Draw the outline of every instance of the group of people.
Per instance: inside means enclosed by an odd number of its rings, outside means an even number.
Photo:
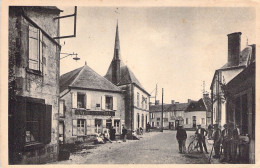
[[[207,135],[209,140],[210,139],[214,140],[214,144],[213,144],[215,156],[214,154],[213,158],[220,158],[220,150],[222,145],[222,147],[224,156],[223,157],[222,161],[229,161],[227,162],[233,161],[237,161],[238,157],[239,138],[240,134],[239,125],[226,124],[225,123],[224,128],[221,132],[221,130],[218,125],[219,124],[214,124],[214,126],[209,126],[207,130],[201,127],[201,125],[197,125],[197,128],[195,132],[196,138],[197,136],[198,144],[195,146],[200,148],[200,152],[203,153],[203,147],[206,154],[207,152],[208,154],[207,146],[205,140],[206,140]],[[182,125],[179,125],[176,136],[179,146],[179,153],[185,153],[186,151],[186,143],[187,135],[186,131],[183,127]]]
[[[115,141],[115,137],[116,131],[112,125],[109,129],[105,129],[104,132],[105,133],[97,133],[96,139],[93,141],[96,143],[104,143],[108,141],[109,141],[111,144],[114,139]]]
[[[221,131],[218,125],[219,124],[215,124],[213,128],[214,128],[213,135],[212,133],[212,138],[214,141],[213,147],[214,147],[215,154],[213,157],[215,158],[219,158],[220,156],[220,150],[221,146],[222,146],[224,157],[222,160],[222,161],[235,162],[238,160],[238,156],[239,152],[238,153],[239,148],[240,138],[240,132],[239,125],[234,125],[230,123],[231,124],[226,124],[224,125],[224,129]]]
[[[186,131],[183,127],[182,125],[179,125],[177,129],[177,133],[176,136],[179,146],[179,153],[185,153],[186,151],[186,143],[187,135]],[[205,137],[207,136],[208,132],[207,130],[201,127],[201,125],[197,125],[197,130],[196,128],[195,135],[197,136],[198,144],[200,148],[200,152],[203,153],[203,147],[205,151],[207,153],[208,153],[207,146],[206,147]]]

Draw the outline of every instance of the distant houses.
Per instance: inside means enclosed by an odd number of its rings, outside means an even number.
[[[205,129],[208,125],[207,119],[208,121],[207,115],[210,111],[211,104],[210,99],[208,96],[208,94],[204,94],[204,97],[198,100],[199,101],[195,101],[188,99],[188,103],[181,103],[173,101],[172,102],[171,104],[164,104],[163,107],[163,128],[166,129],[177,129],[178,125],[183,125],[185,129],[186,128],[191,128],[195,129],[198,124],[201,124]],[[154,128],[158,127],[157,128],[161,127],[161,119],[162,105],[157,102],[157,104],[155,105],[150,105],[150,118],[151,126]]]

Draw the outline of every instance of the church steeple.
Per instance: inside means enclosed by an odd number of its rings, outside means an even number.
[[[116,31],[115,42],[114,51],[114,55],[113,60],[120,60],[120,44],[119,37],[118,24],[118,20],[117,22]]]
[[[121,59],[120,52],[120,48],[119,35],[118,26],[118,22],[117,20],[116,32],[115,41],[114,52],[114,56],[112,62],[112,84],[113,82],[116,86],[119,83],[120,79],[120,57]]]

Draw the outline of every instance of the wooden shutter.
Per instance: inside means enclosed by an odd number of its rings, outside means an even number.
[[[102,101],[101,105],[101,109],[104,109],[102,110],[106,109],[106,97],[104,96],[101,97],[101,103]]]
[[[89,94],[87,95],[86,93],[86,109],[91,109],[91,95]]]
[[[13,126],[13,130],[8,130],[12,132],[13,138],[12,136],[13,144],[10,146],[12,146],[14,150],[20,151],[24,146],[25,145],[25,141],[26,121],[26,98],[22,97],[17,97],[17,101],[9,101],[9,106],[14,106],[13,111],[13,116],[10,116],[13,118],[12,123],[10,123],[8,124]]]
[[[46,107],[45,116],[43,122],[44,120],[44,143],[46,143],[46,144],[51,142],[51,136],[52,132],[51,134],[52,126],[52,105],[46,105]]]
[[[72,120],[72,136],[77,136],[77,120]]]
[[[113,110],[117,110],[117,98],[115,97],[113,97]]]
[[[77,92],[72,92],[72,108],[77,108]]]

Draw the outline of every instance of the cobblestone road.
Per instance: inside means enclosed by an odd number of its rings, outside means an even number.
[[[188,163],[197,164],[202,164],[208,163],[209,154],[202,154],[198,153],[188,154],[182,154],[178,153],[178,144],[176,140],[176,131],[167,131],[161,132],[152,132],[144,134],[140,140],[129,140],[126,142],[118,142],[108,143],[100,145],[96,148],[78,152],[78,153],[70,156],[70,160],[57,162],[54,164],[190,164]],[[187,131],[188,137],[193,134],[194,134],[194,131]],[[191,139],[187,138],[186,146],[187,148]]]

